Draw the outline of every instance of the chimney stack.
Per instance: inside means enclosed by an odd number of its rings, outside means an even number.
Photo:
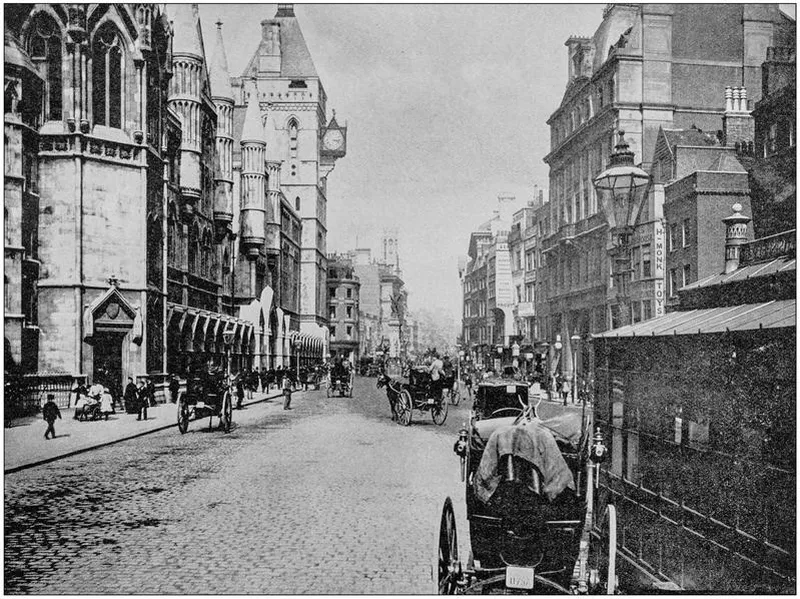
[[[740,144],[746,144],[754,140],[754,121],[748,109],[747,92],[745,87],[730,87],[725,88],[725,110],[723,116],[723,145],[731,147]]]
[[[740,260],[741,246],[747,242],[747,236],[748,224],[751,219],[741,213],[743,208],[740,203],[736,203],[732,206],[733,214],[721,220],[726,227],[725,240],[725,266],[724,273],[729,274],[738,269]]]

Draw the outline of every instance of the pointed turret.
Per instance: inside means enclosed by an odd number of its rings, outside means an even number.
[[[215,176],[216,190],[214,209],[214,219],[216,226],[217,238],[221,239],[230,228],[233,218],[233,116],[234,100],[228,71],[226,54],[222,34],[222,21],[217,21],[216,41],[211,60],[209,77],[211,86],[211,94],[217,112],[216,147],[218,164]]]
[[[209,66],[209,73],[212,98],[218,98],[234,100],[233,91],[230,82],[230,76],[226,54],[222,34],[222,22],[217,20],[217,27],[216,38]]]
[[[169,4],[169,11],[174,32],[173,45],[173,54],[191,54],[204,60],[205,56],[200,25],[198,4]]]

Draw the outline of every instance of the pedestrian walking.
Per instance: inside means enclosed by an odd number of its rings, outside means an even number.
[[[244,377],[244,373],[243,373],[236,377],[235,385],[236,389],[237,400],[236,409],[241,411],[245,392]]]
[[[566,407],[571,388],[568,378],[564,377],[561,382],[560,389],[562,396],[563,401],[563,405]]]
[[[171,377],[169,385],[170,399],[172,403],[176,403],[178,399],[178,395],[180,390],[180,384],[179,380],[177,376],[173,374]]]
[[[148,401],[148,392],[146,387],[144,381],[140,381],[136,392],[137,402],[137,421],[144,419],[146,421],[148,417],[147,415]]]
[[[145,385],[147,393],[147,399],[149,407],[155,407],[157,404],[155,394],[155,385],[152,379],[148,377],[145,381]]]
[[[282,390],[284,397],[284,403],[283,410],[289,410],[292,408],[290,406],[292,398],[292,383],[290,378],[288,374],[284,374],[282,381]]]
[[[137,389],[132,377],[128,377],[128,382],[125,388],[123,399],[123,401],[125,412],[130,414],[136,412],[138,409],[138,400]]]
[[[47,394],[47,400],[42,409],[43,418],[48,425],[44,436],[45,440],[49,439],[48,435],[52,434],[52,438],[55,439],[56,435],[54,427],[54,423],[57,418],[61,419],[60,411],[58,407],[55,403],[53,394]]]

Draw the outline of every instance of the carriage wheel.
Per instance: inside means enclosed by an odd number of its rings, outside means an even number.
[[[455,594],[459,575],[459,568],[457,534],[454,512],[451,498],[447,497],[443,506],[432,568],[432,577],[435,588],[434,593],[441,595],[448,595]]]
[[[454,386],[450,389],[449,394],[450,403],[455,406],[459,405],[460,401],[460,389],[459,384],[457,381]]]
[[[220,415],[221,426],[226,433],[230,431],[232,420],[232,398],[229,391],[225,391],[223,396],[222,407]]]
[[[178,428],[181,434],[184,434],[188,431],[190,415],[190,410],[184,394],[178,397],[177,408],[177,416]]]
[[[412,417],[412,399],[409,391],[404,389],[400,393],[397,403],[398,411],[398,421],[402,426],[407,426],[411,423]]]
[[[440,426],[443,425],[446,420],[448,412],[448,401],[442,396],[431,408],[431,413],[433,421],[435,424]]]

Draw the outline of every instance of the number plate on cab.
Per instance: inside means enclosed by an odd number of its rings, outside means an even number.
[[[534,568],[527,568],[508,566],[506,570],[506,585],[508,588],[521,589],[533,589],[534,585]]]

